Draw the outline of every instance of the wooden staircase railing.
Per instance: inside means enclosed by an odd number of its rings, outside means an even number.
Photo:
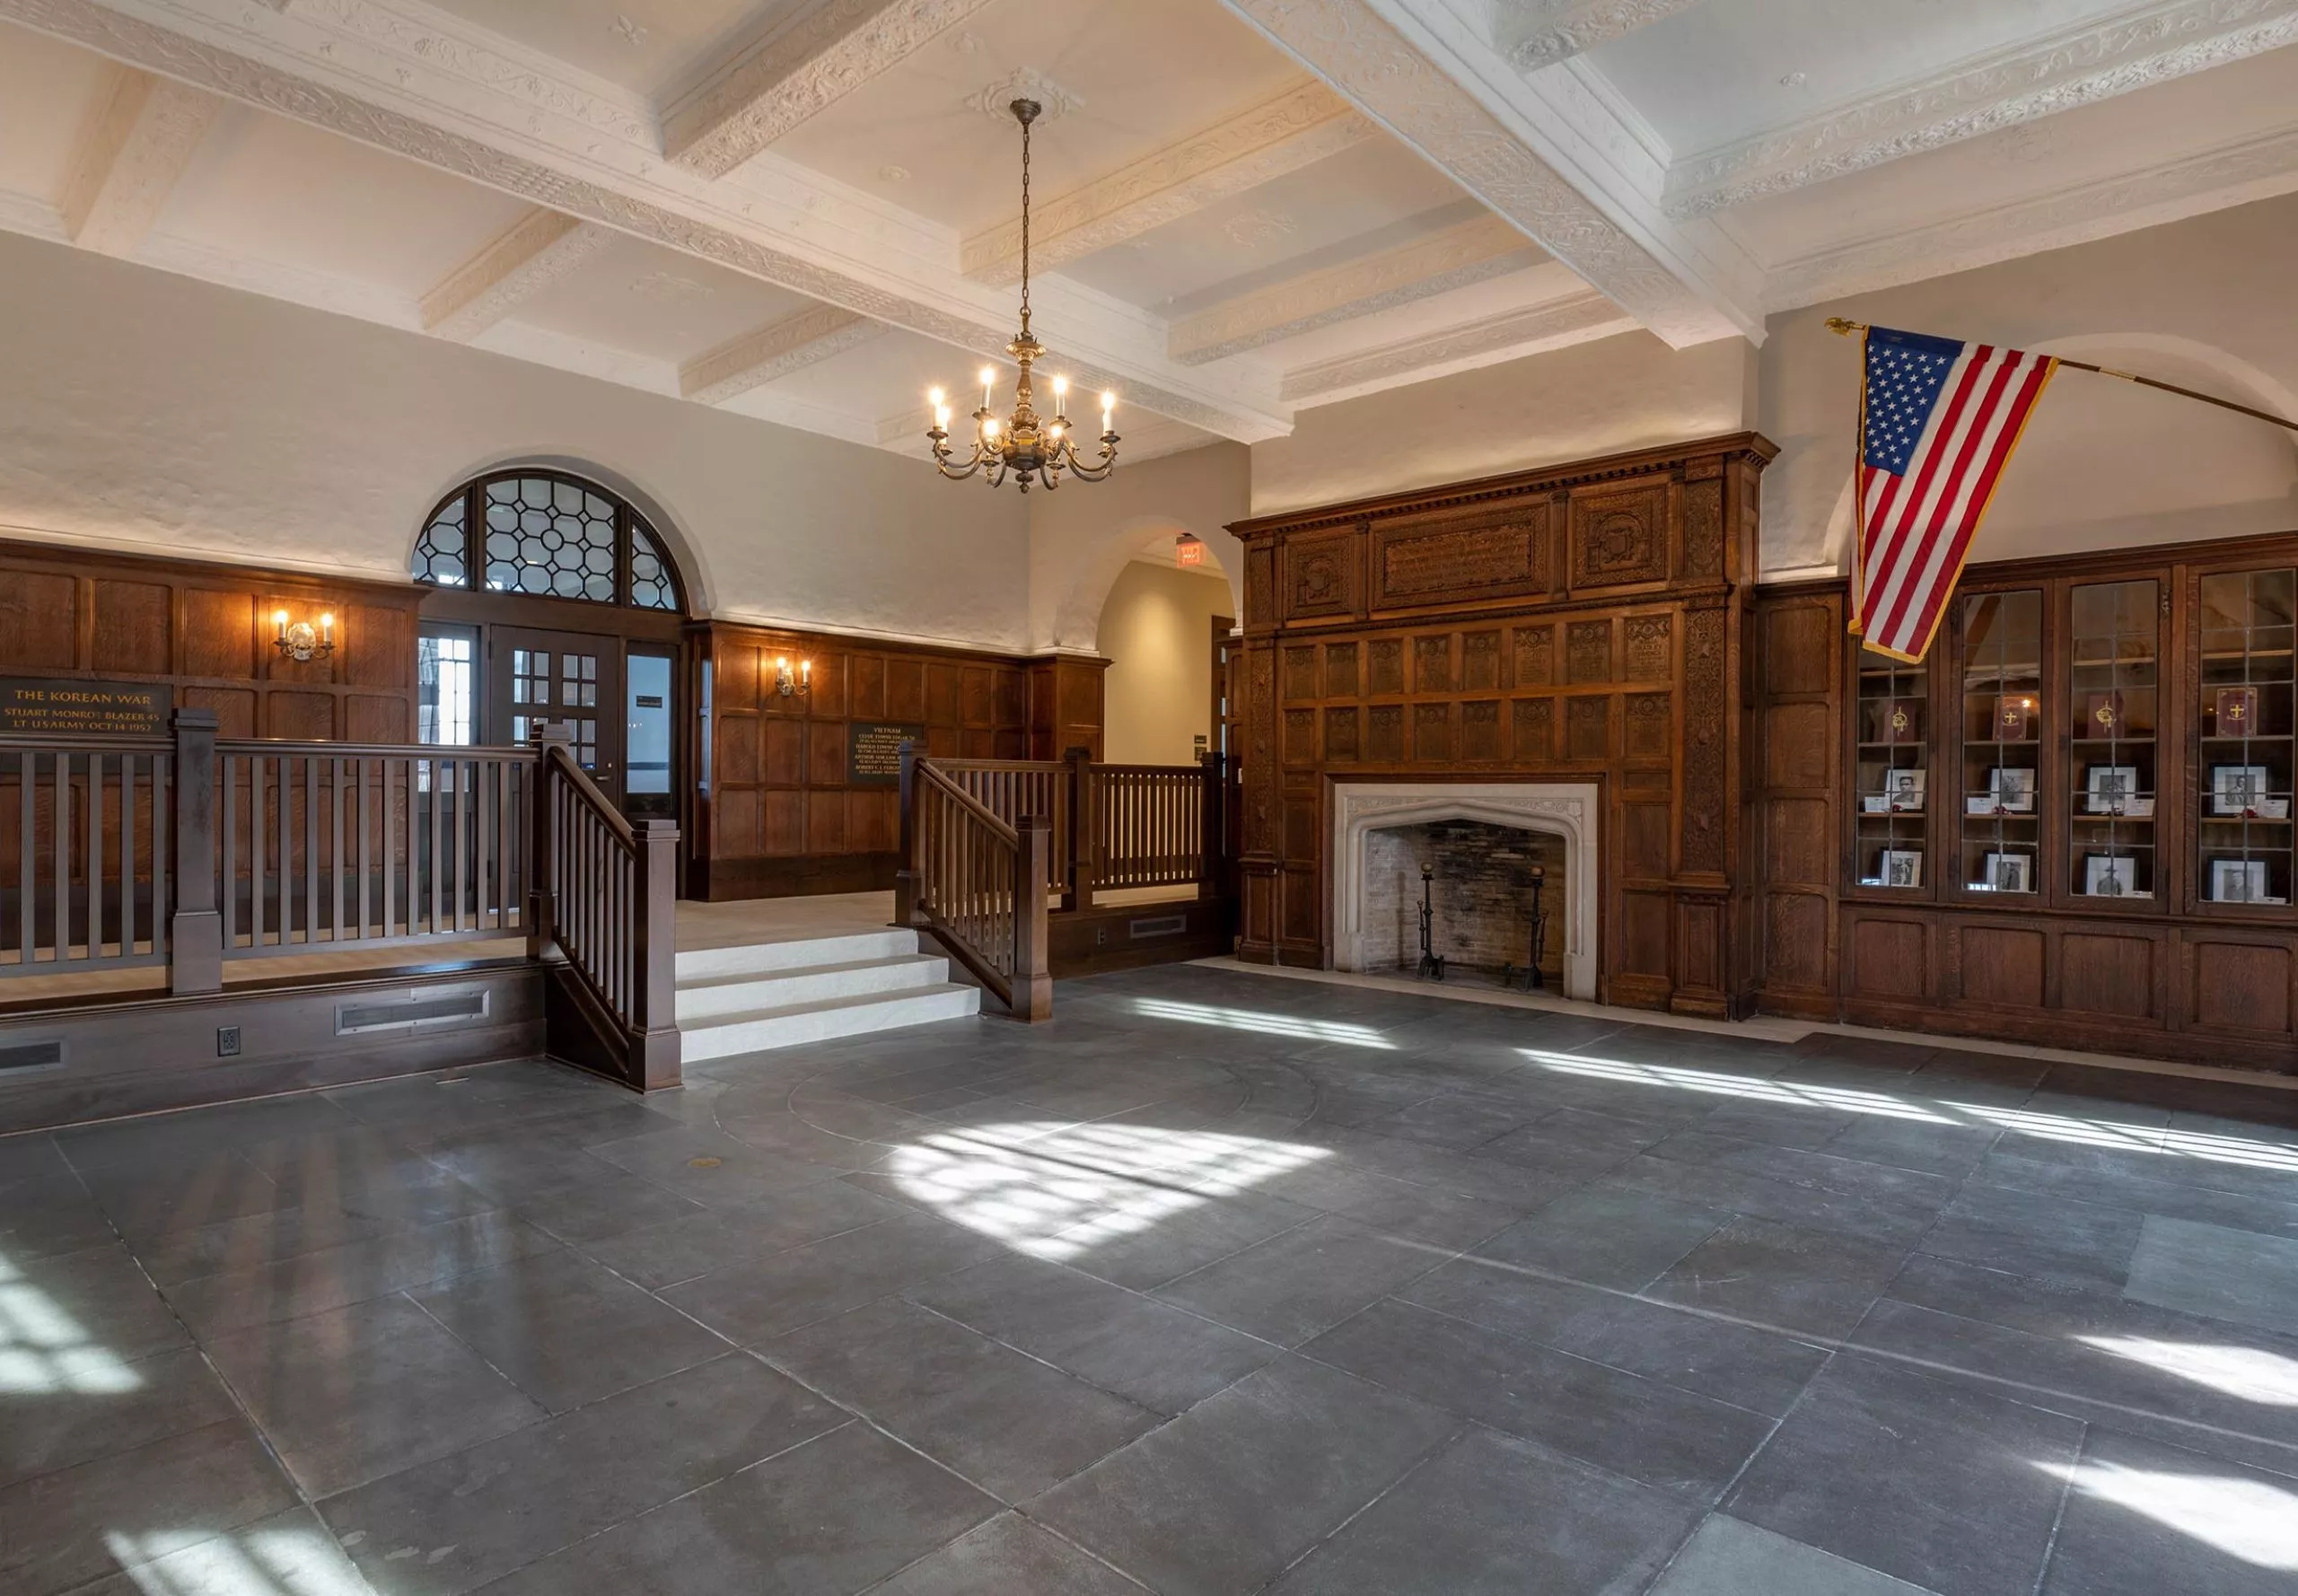
[[[903,746],[900,773],[901,859],[896,887],[896,924],[929,932],[1019,1019],[1033,1022],[1049,1017],[1051,1007],[1048,897],[1053,883],[1052,820],[1044,813],[1020,814],[1009,822],[910,745]]]
[[[528,934],[530,954],[542,959],[554,946],[564,960],[553,971],[559,978],[547,1020],[553,1053],[569,1053],[641,1090],[673,1085],[680,1079],[680,1046],[675,1017],[675,894],[677,826],[664,820],[631,821],[591,781],[572,753],[563,725],[548,723],[539,732]]]

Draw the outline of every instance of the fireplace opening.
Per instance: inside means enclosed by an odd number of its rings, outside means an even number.
[[[1568,911],[1566,842],[1560,834],[1466,819],[1449,819],[1370,830],[1364,840],[1363,970],[1416,970],[1420,960],[1419,915],[1423,901],[1423,869],[1428,869],[1433,951],[1445,961],[1447,980],[1484,978],[1495,982],[1513,965],[1521,982],[1531,940],[1534,869],[1539,870],[1544,927],[1539,961],[1547,990],[1562,994]]]

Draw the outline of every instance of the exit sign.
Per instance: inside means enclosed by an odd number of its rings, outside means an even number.
[[[1203,566],[1206,555],[1206,546],[1202,540],[1191,536],[1183,536],[1176,541],[1176,565],[1184,568]]]

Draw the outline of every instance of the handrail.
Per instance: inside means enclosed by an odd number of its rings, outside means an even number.
[[[629,820],[590,777],[572,753],[564,724],[548,723],[537,731],[538,773],[528,936],[531,952],[540,958],[556,950],[575,1001],[588,1012],[592,1033],[606,1032],[605,1061],[631,1084],[645,1090],[679,1082],[680,1042],[675,1014],[675,887],[677,826],[667,820]]]
[[[1032,1022],[1049,1017],[1051,1005],[1047,890],[1051,857],[1051,820],[1045,815],[1022,815],[1009,822],[906,742],[902,748],[900,774],[901,867],[897,875],[896,923],[929,932],[1018,1019]]]

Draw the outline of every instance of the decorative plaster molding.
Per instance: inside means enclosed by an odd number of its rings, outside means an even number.
[[[1543,254],[1513,226],[1496,217],[1483,215],[1381,253],[1302,275],[1176,320],[1169,330],[1169,352],[1174,360],[1193,364],[1217,360],[1342,320],[1352,320],[1539,263]]]
[[[309,308],[410,331],[421,330],[418,307],[403,294],[364,282],[252,257],[191,240],[157,232],[149,236],[136,259],[141,265]]]
[[[80,149],[60,206],[66,235],[83,248],[122,258],[136,255],[220,107],[220,101],[196,88],[129,68],[120,68],[106,106]]]
[[[1064,86],[1031,67],[1022,67],[966,97],[963,105],[1003,125],[1013,123],[1012,104],[1016,100],[1032,100],[1039,103],[1039,123],[1048,123],[1083,107],[1083,101]]]
[[[1737,334],[1760,339],[1761,317],[1713,283],[1719,271],[1705,252],[1719,242],[1662,237],[1667,221],[1618,170],[1644,148],[1592,96],[1581,92],[1566,110],[1467,31],[1437,0],[1223,0],[1229,9],[1252,23],[1434,165],[1517,226],[1670,344],[1680,347]],[[1541,83],[1555,80],[1566,93],[1570,74],[1542,74]],[[1639,212],[1633,231],[1614,216]]]
[[[1907,284],[2115,235],[2298,190],[2298,128],[2129,174],[1802,258],[1776,267],[1769,277],[1769,309],[1787,310]]]
[[[1566,844],[1564,982],[1566,996],[1588,1002],[1595,1000],[1601,789],[1594,783],[1434,782],[1333,783],[1330,789],[1333,826],[1330,857],[1335,965],[1343,970],[1360,970],[1364,963],[1364,855],[1367,835],[1373,831],[1449,820],[1470,820],[1561,836]]]
[[[935,263],[929,224],[767,155],[752,163],[737,182],[707,184],[604,123],[623,114],[618,101],[581,92],[564,104],[566,69],[539,56],[531,75],[511,70],[522,58],[517,47],[468,28],[427,34],[429,12],[412,0],[393,0],[403,13],[368,0],[303,0],[285,16],[235,0],[0,0],[0,16],[117,58],[659,244],[992,358],[1011,338],[1010,305]],[[1291,423],[1276,403],[1274,376],[1248,369],[1200,377],[1169,361],[1145,319],[1088,312],[1063,329],[1073,377],[1083,386],[1118,388],[1128,401],[1247,443],[1283,434]],[[362,19],[357,32],[341,23],[346,13]]]
[[[673,102],[662,120],[662,148],[672,160],[704,177],[720,178],[767,148],[774,140],[888,69],[986,5],[989,0],[830,0],[806,9],[704,76],[697,86]]]
[[[519,303],[585,263],[616,236],[610,230],[550,209],[534,210],[420,300],[424,329],[440,337],[466,342],[504,318]]]
[[[679,373],[681,397],[714,405],[873,339],[886,330],[881,325],[835,306],[817,305],[740,336],[683,364]]]
[[[1281,391],[1286,400],[1303,403],[1328,403],[1395,385],[1634,330],[1637,324],[1602,295],[1591,290],[1561,300],[1499,313],[1465,325],[1303,366],[1287,373]]]
[[[1520,0],[1502,26],[1501,39],[1509,60],[1527,73],[1567,58],[1688,10],[1701,0]]]
[[[1032,218],[1032,265],[1048,269],[1108,248],[1346,150],[1374,135],[1373,126],[1321,83],[1312,81],[1153,153],[1109,175],[1037,206]],[[966,239],[961,252],[961,270],[977,280],[1003,285],[1018,278],[1021,228],[1018,216]]]
[[[2139,11],[1978,60],[1817,117],[1677,162],[1668,174],[1666,208],[1673,217],[1692,217],[1796,189],[2226,64],[2298,41],[2298,0],[2165,0]]]

